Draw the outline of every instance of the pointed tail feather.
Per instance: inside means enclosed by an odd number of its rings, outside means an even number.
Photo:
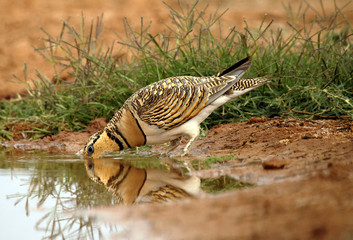
[[[216,77],[225,76],[235,76],[239,74],[239,71],[243,71],[245,72],[250,67],[252,62],[251,63],[250,57],[247,57],[239,61],[230,67],[223,71],[215,75]]]
[[[227,77],[234,78],[234,80],[233,80],[226,85],[219,91],[211,96],[208,101],[206,105],[206,106],[210,104],[225,93],[232,88],[235,83],[238,82],[242,75],[248,70],[251,65],[251,62],[249,57],[246,58],[241,60],[222,72],[216,75],[219,77]]]

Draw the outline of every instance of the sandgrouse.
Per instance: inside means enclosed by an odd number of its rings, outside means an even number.
[[[128,164],[123,164],[111,159],[97,159],[85,158],[85,165],[88,176],[97,183],[102,184],[113,194],[120,204],[124,204],[128,205],[133,204],[159,202],[158,203],[175,201],[180,199],[198,197],[203,192],[200,188],[200,179],[195,176],[182,176],[181,170],[172,168],[170,172],[160,169],[147,169],[137,168]]]
[[[251,64],[249,56],[214,76],[204,77],[183,76],[167,78],[151,84],[139,90],[127,99],[121,108],[116,113],[104,129],[92,135],[83,150],[85,157],[91,157],[96,158],[108,151],[117,151],[138,146],[159,144],[169,142],[173,143],[171,149],[175,148],[178,144],[183,136],[189,137],[189,141],[186,145],[181,155],[185,155],[189,150],[192,144],[199,135],[200,131],[199,127],[200,123],[212,113],[217,108],[241,95],[269,82],[268,78],[241,79],[242,75],[247,71]]]

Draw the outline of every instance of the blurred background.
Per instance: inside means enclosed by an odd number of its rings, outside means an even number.
[[[58,36],[62,27],[62,21],[70,19],[70,23],[78,28],[83,14],[87,23],[104,14],[103,21],[104,28],[100,40],[110,45],[120,37],[125,37],[123,20],[125,16],[133,28],[140,28],[142,17],[145,24],[152,22],[150,32],[157,33],[166,29],[164,24],[171,20],[169,16],[169,9],[161,0],[147,0],[143,1],[135,0],[106,0],[102,1],[86,0],[62,0],[56,1],[34,0],[17,0],[15,1],[0,1],[0,56],[0,99],[14,97],[18,93],[23,92],[27,84],[19,84],[14,82],[14,74],[23,80],[23,66],[26,61],[28,68],[28,79],[35,78],[35,68],[39,69],[41,73],[51,78],[51,66],[32,48],[36,46],[41,47],[41,38],[45,37],[45,33],[40,29],[42,28],[53,36]],[[350,1],[344,0],[317,0],[306,2],[299,0],[216,0],[208,1],[200,0],[197,8],[202,10],[207,6],[206,14],[213,14],[218,8],[221,12],[226,11],[222,19],[223,28],[227,33],[234,26],[238,29],[245,28],[245,21],[250,28],[258,28],[266,15],[266,22],[274,21],[272,25],[283,29],[289,28],[287,21],[291,18],[296,18],[290,12],[295,13],[300,9],[307,8],[307,21],[314,17],[316,12],[327,14],[334,11],[337,6],[342,9],[350,22],[353,17],[353,4],[345,5]],[[166,4],[175,9],[179,9],[179,5],[192,4],[192,1],[165,0]]]

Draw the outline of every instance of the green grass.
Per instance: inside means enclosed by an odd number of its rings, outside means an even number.
[[[227,175],[224,175],[217,178],[201,178],[201,189],[208,193],[219,193],[226,192],[232,190],[246,188],[255,186],[256,185],[237,180]],[[205,159],[201,160],[195,160],[191,161],[192,167],[197,171],[215,168],[215,165],[218,164],[224,165],[224,163],[235,158],[233,155],[228,155],[226,156],[219,156],[209,157]]]
[[[224,12],[218,11],[209,14],[207,8],[200,9],[197,2],[189,6],[182,6],[177,10],[165,5],[170,11],[171,25],[165,25],[165,30],[155,35],[150,34],[150,26],[141,21],[141,28],[136,30],[125,20],[126,36],[116,44],[107,47],[98,40],[102,29],[102,17],[88,24],[83,16],[80,28],[76,29],[67,21],[63,21],[62,30],[58,36],[52,36],[43,29],[47,37],[43,39],[44,47],[35,50],[48,60],[55,70],[55,84],[37,71],[36,88],[29,87],[27,97],[0,102],[0,138],[9,139],[12,135],[7,126],[18,121],[23,121],[36,126],[30,137],[34,138],[54,134],[64,130],[78,131],[86,128],[90,120],[99,117],[111,118],[115,112],[134,91],[148,84],[170,76],[185,75],[205,76],[214,74],[246,56],[252,56],[253,65],[244,77],[267,76],[272,79],[272,84],[257,89],[215,111],[202,125],[204,129],[222,122],[246,120],[254,116],[264,116],[268,117],[281,116],[340,118],[344,116],[353,117],[353,67],[352,26],[342,13],[347,8],[352,6],[352,2],[330,14],[318,12],[314,20],[306,22],[306,15],[311,6],[302,1],[302,8],[295,10],[289,5],[284,6],[291,20],[288,24],[289,31],[285,32],[272,26],[272,21],[264,17],[263,21],[257,29],[223,29],[221,23]],[[72,84],[60,78],[63,72],[69,72],[75,79]]]
[[[224,163],[235,158],[234,157],[233,155],[228,155],[226,156],[219,156],[209,157],[205,159],[201,160],[196,160],[192,161],[192,165],[195,170],[199,170],[208,169],[212,168],[212,165],[214,165],[218,163]]]
[[[221,193],[226,192],[237,189],[247,188],[255,186],[254,184],[250,184],[248,183],[242,182],[231,177],[226,175],[225,175],[215,179],[211,178],[209,178],[201,179],[201,189],[206,192],[209,193]]]

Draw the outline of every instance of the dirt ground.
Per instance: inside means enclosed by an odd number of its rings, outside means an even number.
[[[110,46],[112,42],[117,41],[117,36],[124,37],[123,17],[126,17],[134,28],[139,29],[142,16],[146,24],[152,22],[151,33],[158,33],[165,29],[164,23],[170,23],[169,11],[162,1],[156,0],[139,1],[135,0],[126,1],[118,0],[95,1],[91,0],[67,0],[55,1],[33,0],[19,0],[15,1],[0,1],[0,8],[0,53],[0,99],[5,98],[15,97],[17,93],[25,93],[26,83],[15,82],[14,74],[24,80],[23,67],[25,61],[28,67],[27,80],[37,79],[35,69],[39,69],[42,74],[52,80],[53,75],[52,66],[33,50],[33,46],[44,47],[41,39],[47,37],[40,29],[41,27],[52,36],[59,36],[62,25],[62,20],[66,20],[71,17],[70,23],[78,29],[82,13],[88,23],[104,13],[103,23],[104,27],[101,37],[102,41]],[[219,7],[220,11],[228,10],[222,18],[224,34],[228,34],[228,29],[234,26],[241,31],[245,26],[244,18],[250,28],[258,28],[266,13],[265,25],[274,20],[272,27],[281,29],[285,32],[290,26],[286,23],[289,19],[285,7],[291,5],[295,16],[300,6],[304,9],[306,5],[301,5],[301,0],[284,1],[280,0],[215,0],[211,1],[199,0],[199,10],[208,5],[206,14],[212,13]],[[346,0],[316,0],[311,2],[305,18],[309,21],[314,18],[316,12],[323,13],[320,2],[323,2],[324,12],[327,17],[334,12],[335,4],[340,8],[347,4]],[[349,21],[353,19],[353,3],[341,9]],[[166,3],[175,9],[179,9],[177,0],[167,0]],[[191,2],[182,0],[183,4]]]
[[[216,156],[233,155],[235,159],[215,165],[212,169],[193,173],[201,177],[215,177],[226,174],[245,182],[255,183],[256,187],[169,204],[128,207],[118,206],[108,209],[95,209],[87,213],[105,222],[121,223],[124,229],[118,236],[133,239],[345,239],[353,239],[353,122],[346,120],[315,120],[254,118],[247,122],[226,124],[213,127],[205,138],[196,142],[186,160]],[[122,19],[125,15],[135,28],[139,26],[141,15],[145,21],[153,21],[152,31],[157,32],[163,28],[162,22],[168,22],[168,11],[161,1],[133,1],[111,0],[104,1],[82,0],[67,1],[19,0],[19,1],[0,1],[0,55],[0,98],[9,98],[24,91],[25,85],[20,85],[7,81],[12,79],[12,73],[22,77],[23,62],[28,62],[29,78],[35,77],[34,68],[38,68],[50,78],[52,74],[50,67],[32,48],[33,45],[41,46],[40,38],[45,36],[39,29],[40,25],[53,35],[59,34],[62,20],[72,16],[71,23],[78,24],[82,11],[87,19],[93,19],[104,13],[104,30],[102,39],[109,44],[117,37],[111,30],[119,33],[123,31]],[[239,30],[244,27],[243,16],[251,27],[258,27],[266,12],[269,19],[274,19],[276,26],[285,28],[288,18],[280,0],[225,0],[223,1],[207,1],[212,12],[221,2],[221,9],[230,8],[224,17],[225,25],[229,27],[236,25]],[[16,141],[10,141],[2,144],[8,147],[25,150],[38,149],[66,154],[76,152],[81,149],[91,134],[106,124],[105,118],[92,121],[88,132],[77,133],[63,132],[58,135],[32,141],[23,140],[23,131],[29,126],[21,125],[13,126]],[[334,1],[323,1],[327,15],[334,9]],[[345,8],[349,20],[353,18],[353,4]],[[163,150],[163,145],[150,148],[147,153],[157,153]],[[309,1],[320,13],[320,1]],[[295,10],[299,5],[299,0],[290,1]],[[335,0],[338,6],[344,5],[347,1]],[[177,8],[177,1],[166,1],[171,5]],[[201,1],[201,5],[205,5],[206,1]]]

